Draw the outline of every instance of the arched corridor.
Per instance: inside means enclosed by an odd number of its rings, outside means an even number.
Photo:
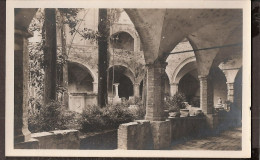
[[[199,107],[197,102],[199,101],[199,87],[200,89],[199,82],[197,76],[198,76],[197,73],[196,69],[194,69],[182,77],[179,82],[179,87],[178,91],[185,94],[186,98],[187,98],[187,102],[195,107]]]
[[[118,32],[114,34],[112,34],[110,39],[111,47],[116,49],[120,49],[130,51],[134,51],[134,39],[129,33],[125,32]]]
[[[215,67],[211,69],[209,76],[210,76],[210,80],[213,86],[213,106],[217,106],[218,102],[218,98],[221,98],[223,103],[225,103],[226,100],[227,102],[227,94],[228,96],[227,87],[227,81],[225,76],[223,72],[217,67]]]
[[[95,88],[96,88],[94,80],[94,78],[91,74],[91,72],[88,68],[81,64],[73,62],[68,62],[68,93],[69,95],[68,106],[70,110],[75,111],[81,113],[84,109],[90,105],[95,105],[97,104],[96,93]]]
[[[114,84],[117,83],[119,84],[118,89],[119,98],[126,97],[124,98],[129,99],[130,96],[133,96],[133,86],[134,76],[132,72],[127,68],[123,66],[115,65],[114,68]],[[108,89],[108,93],[109,97],[112,97],[112,91],[113,73],[113,67],[110,67],[109,70],[109,74]],[[113,95],[114,97],[116,93],[115,89],[116,89],[113,85]]]
[[[69,93],[87,93],[93,92],[93,84],[94,80],[91,74],[87,68],[82,65],[76,63],[70,62],[68,64],[68,78],[69,76],[68,83],[68,87]]]

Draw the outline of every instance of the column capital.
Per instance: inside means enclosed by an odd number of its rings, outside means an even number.
[[[227,85],[234,85],[234,82],[226,82]]]
[[[139,86],[141,84],[139,83],[133,83],[134,86]]]
[[[180,84],[178,83],[168,83],[172,86],[173,84],[175,86]]]
[[[199,75],[198,78],[200,80],[207,80],[208,78],[208,76],[206,75]]]
[[[151,64],[151,63],[145,65],[149,68],[164,68],[165,69],[168,64],[167,62],[161,61],[155,61],[155,62]]]
[[[119,83],[115,83],[112,85],[117,86],[119,85]]]

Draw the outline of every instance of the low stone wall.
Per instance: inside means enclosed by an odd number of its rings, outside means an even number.
[[[194,137],[198,135],[201,131],[203,129],[207,128],[206,117],[204,116],[190,116],[188,117],[179,117],[169,118],[169,119],[171,123],[171,129],[172,141],[176,140],[180,138],[189,137]]]
[[[97,150],[110,150],[117,149],[117,130],[108,130],[110,131],[105,131],[97,133],[88,134],[81,136],[80,137],[80,149],[87,149],[92,150],[90,149]]]
[[[165,121],[155,121],[141,120],[133,122],[122,124],[119,126],[118,133],[118,149],[131,150],[135,150],[164,149],[168,149],[174,142],[184,138],[194,137],[200,135],[204,130],[208,129],[207,116],[190,116],[188,117],[180,117],[170,118]]]
[[[79,149],[80,145],[80,143],[79,132],[76,130],[55,130],[57,131],[43,132],[35,133],[31,134],[31,137],[34,139],[38,140],[39,149]]]
[[[145,120],[138,120],[138,121],[122,124],[119,126],[118,133],[118,149],[131,150],[139,150],[158,149],[167,149],[170,147],[171,141],[171,136],[170,121],[150,121],[152,122]]]

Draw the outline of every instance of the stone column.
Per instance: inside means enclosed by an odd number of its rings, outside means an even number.
[[[171,96],[174,96],[178,91],[178,83],[170,83],[170,92]]]
[[[115,87],[115,94],[116,92],[115,98],[119,97],[118,90],[119,83],[115,83],[113,84]]]
[[[29,55],[27,47],[28,46],[28,42],[27,38],[33,36],[26,31],[16,29],[15,32],[15,39],[14,60],[14,143],[24,142],[29,140],[31,138],[31,134],[29,130],[28,129],[28,96],[29,71]]]
[[[139,88],[140,84],[138,83],[134,83],[134,97],[140,97],[140,92]]]
[[[147,75],[146,79],[147,87],[147,91],[146,108],[146,112],[145,119],[148,120],[156,121],[160,121],[164,120],[164,113],[163,109],[164,105],[164,100],[165,84],[164,86],[165,80],[165,76],[164,78],[165,73],[165,69],[167,65],[167,63],[165,62],[159,62],[159,61],[152,64],[148,64]]]
[[[200,107],[204,113],[205,114],[212,114],[213,112],[213,93],[211,83],[208,77],[203,75],[204,76],[199,76],[200,84]]]
[[[225,69],[222,69],[225,75],[227,80],[226,85],[227,83],[227,92],[228,90],[227,96],[227,100],[228,100],[232,102],[234,102],[234,83],[236,76],[239,71],[239,68],[229,68],[227,65]]]
[[[234,83],[230,83],[228,82],[226,83],[227,85],[228,95],[227,99],[231,102],[233,103],[234,101]]]
[[[45,19],[49,19],[45,22],[45,27],[46,33],[44,55],[44,59],[46,63],[45,67],[44,82],[44,94],[43,98],[44,104],[48,104],[51,100],[56,100],[56,80],[57,75],[56,71],[57,63],[56,61],[57,57],[57,49],[56,30],[56,13],[55,9],[47,9],[46,7],[45,12]]]
[[[96,93],[97,95],[98,91],[98,82],[92,82],[93,84],[93,93]]]

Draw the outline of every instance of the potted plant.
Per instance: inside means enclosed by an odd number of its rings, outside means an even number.
[[[180,109],[179,108],[175,106],[171,106],[169,109],[169,117],[180,117]]]
[[[183,93],[179,92],[178,92],[173,96],[172,101],[174,106],[179,107],[181,116],[184,117],[190,116],[189,115],[189,110],[187,109],[187,105],[189,104],[183,102],[186,102],[186,97]]]

